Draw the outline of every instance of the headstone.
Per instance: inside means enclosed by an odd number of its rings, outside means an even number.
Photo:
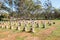
[[[41,28],[45,28],[45,24],[43,22],[43,27]]]
[[[7,24],[6,28],[8,29],[9,27]]]
[[[48,22],[48,25],[51,26],[51,22]]]
[[[11,28],[13,29],[13,25]]]
[[[25,28],[27,27],[24,27],[22,31],[24,32],[25,30],[26,32]]]
[[[2,28],[4,28],[4,25],[2,25]]]
[[[20,29],[19,25],[16,29],[16,30],[20,30]]]
[[[7,28],[5,24],[5,30]]]
[[[23,21],[24,23],[22,24],[24,24],[22,32],[23,31],[27,31],[27,23],[29,22]]]
[[[4,28],[4,23],[2,23],[2,28]]]
[[[33,31],[32,29],[33,33],[35,33],[35,29],[33,28],[32,27]]]
[[[25,31],[27,31],[27,23],[25,23]]]
[[[41,26],[39,22],[39,28]]]
[[[32,27],[31,27],[29,32],[33,32],[33,31]]]
[[[52,21],[51,20],[47,20],[50,21],[48,23],[50,27],[52,25]]]
[[[19,22],[19,26],[21,26],[21,22]]]
[[[34,33],[35,32],[33,27],[31,25],[29,32]]]
[[[33,28],[31,27],[29,32],[34,32]]]
[[[39,28],[39,24],[37,22],[37,28]]]
[[[44,22],[43,20],[42,25],[43,27],[41,28],[45,28],[46,26],[45,20]]]
[[[10,24],[10,29],[12,29],[11,26]]]
[[[13,26],[10,25],[10,29],[13,29]]]

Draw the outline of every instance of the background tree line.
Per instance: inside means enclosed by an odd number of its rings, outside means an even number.
[[[46,20],[51,19],[60,19],[60,9],[57,9],[53,7],[51,2],[49,1],[51,0],[48,0],[43,4],[44,6],[41,5],[42,2],[38,0],[37,1],[37,2],[32,1],[34,0],[18,0],[17,2],[17,0],[13,2],[17,5],[18,5],[18,12],[14,12],[14,11],[11,12],[9,8],[4,7],[2,3],[2,6],[0,2],[0,10],[3,9],[3,10],[7,10],[9,13],[10,14],[2,15],[1,14],[0,18],[1,20],[1,15],[2,17],[3,15],[3,19],[4,17],[10,19],[10,17],[23,19],[48,19]],[[12,0],[9,0],[10,4],[12,3]],[[8,16],[7,17],[7,15],[8,15]]]

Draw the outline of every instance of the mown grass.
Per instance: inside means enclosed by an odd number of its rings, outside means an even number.
[[[53,26],[55,26],[57,29],[52,32],[49,36],[44,39],[47,40],[60,40],[60,24],[59,26],[60,20],[53,20],[51,21],[56,23],[54,25],[53,22],[51,26],[48,26],[48,24],[46,24],[46,28],[41,28],[43,27],[41,23],[39,28],[35,28],[36,33],[35,31],[35,33],[31,33],[33,37],[38,35],[36,35],[36,34],[41,31],[43,30],[43,31]],[[8,29],[1,29],[0,27],[0,31],[6,32],[4,31],[9,31],[13,33],[17,33],[20,32],[18,33],[22,32],[22,30],[20,31],[13,29],[14,30]],[[18,36],[17,35],[16,40],[23,40],[27,37],[22,37],[22,38]],[[6,36],[2,34],[0,37],[1,38],[5,37]],[[23,29],[24,24],[23,23],[21,29]],[[29,24],[27,28],[29,29],[29,25],[30,26]]]
[[[57,29],[52,32],[51,35],[50,35],[45,39],[48,40],[60,40],[60,27],[59,23],[60,25],[60,20],[53,20],[57,23],[54,25]]]

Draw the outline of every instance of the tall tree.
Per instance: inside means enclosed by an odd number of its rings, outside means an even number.
[[[52,4],[50,0],[46,0],[44,4],[45,10],[46,12],[46,16],[44,16],[48,19],[51,19],[52,7],[53,9]]]

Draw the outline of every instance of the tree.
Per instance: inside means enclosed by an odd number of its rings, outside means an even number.
[[[38,14],[38,10],[42,9],[41,5],[38,4],[42,2],[38,1],[35,3],[34,1],[31,0],[4,0],[5,2],[3,2],[3,6],[2,6],[3,10],[6,10],[11,13],[10,16],[12,16],[12,17],[22,17],[22,18],[26,18],[28,16],[29,19],[33,17],[35,18],[36,17],[36,18],[39,18],[37,17],[39,14]],[[36,14],[36,15],[35,14]],[[35,15],[35,16],[34,16]]]
[[[46,0],[44,4],[45,9],[46,13],[45,17],[48,19],[51,19],[52,9],[52,7],[53,9],[52,4],[50,0]]]

